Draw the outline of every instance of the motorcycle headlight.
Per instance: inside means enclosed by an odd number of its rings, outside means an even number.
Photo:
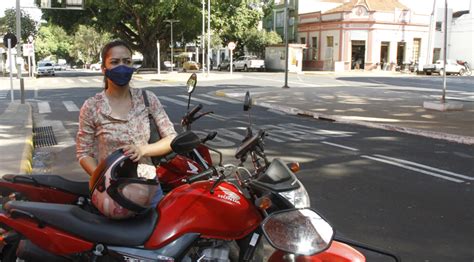
[[[289,202],[293,204],[295,208],[306,208],[310,207],[310,199],[308,194],[306,190],[300,181],[297,180],[297,183],[299,183],[299,188],[295,190],[287,191],[283,192],[279,192],[279,194],[289,201]]]
[[[310,256],[325,250],[330,246],[334,233],[333,229],[324,219],[311,209],[291,209],[273,213],[265,219],[262,225],[263,232],[271,245],[275,248],[292,254]]]

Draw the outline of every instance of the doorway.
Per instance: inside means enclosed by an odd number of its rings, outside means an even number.
[[[397,47],[397,68],[400,69],[403,67],[403,61],[406,59],[404,59],[406,43],[404,42],[398,42]]]
[[[352,55],[351,59],[352,57],[351,69],[364,69],[365,61],[365,41],[356,40],[352,40],[351,43],[352,51],[351,55]]]
[[[381,42],[380,62],[380,63],[382,71],[383,70],[388,70],[389,66],[389,62],[388,58],[389,52],[389,42]]]

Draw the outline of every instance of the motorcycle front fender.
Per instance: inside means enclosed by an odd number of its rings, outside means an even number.
[[[310,256],[296,256],[294,261],[299,262],[365,262],[366,260],[364,256],[360,252],[348,245],[337,241],[332,241],[331,245],[328,249],[323,252]],[[270,257],[268,261],[271,262],[281,262],[288,261],[287,257],[289,254],[279,250],[276,250]]]

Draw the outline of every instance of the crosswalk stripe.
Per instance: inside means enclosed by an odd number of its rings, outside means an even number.
[[[51,113],[51,109],[49,103],[50,102],[40,101],[42,102],[38,102],[38,111],[40,114],[45,113]]]
[[[74,112],[79,111],[79,109],[75,104],[73,101],[63,101],[63,103],[66,108],[69,112]]]
[[[74,81],[70,79],[66,78],[65,81],[68,83],[74,83]]]
[[[58,79],[52,79],[52,81],[51,79],[52,83],[56,84],[60,82],[59,81]]]
[[[85,79],[80,79],[78,80],[84,83],[89,83],[89,81]]]
[[[104,81],[97,79],[93,79],[91,80],[98,83],[102,83]]]
[[[160,96],[159,99],[159,100],[163,100],[167,101],[183,106],[187,106],[187,103],[185,102],[179,101],[179,100],[164,96]]]
[[[192,101],[196,101],[207,105],[216,105],[216,103],[201,99],[194,97],[191,98]],[[187,99],[188,99],[188,96],[184,95],[178,95],[176,96],[181,97]]]
[[[216,96],[212,96],[208,94],[201,94],[198,96],[207,97],[205,98],[216,100],[230,103],[235,104],[241,104],[243,103],[229,98],[218,97]]]

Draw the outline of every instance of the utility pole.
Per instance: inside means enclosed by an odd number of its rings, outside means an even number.
[[[202,32],[201,39],[202,57],[202,72],[204,75],[205,71],[204,67],[205,65],[205,0],[202,0]]]
[[[173,23],[181,22],[179,21],[181,20],[173,19],[166,19],[168,20],[164,20],[164,22],[169,22],[171,26],[171,72],[173,72],[173,67],[174,67],[173,63],[174,55],[174,48],[173,31]]]
[[[442,103],[445,103],[446,91],[446,78],[447,72],[446,74],[447,56],[447,33],[448,13],[448,9],[447,0],[445,0],[445,4],[444,23],[444,48],[443,52],[444,60],[444,66],[443,71],[444,69],[443,80],[443,88]]]
[[[285,0],[285,7],[284,16],[285,16],[284,21],[284,25],[285,45],[285,79],[284,86],[281,88],[289,88],[288,83],[288,72],[289,50],[288,37],[289,39],[288,32],[288,1],[290,0]]]
[[[207,59],[207,66],[208,64],[207,71],[208,76],[210,72],[211,63],[210,65],[210,55],[212,55],[210,45],[211,39],[210,22],[210,17],[211,7],[210,0],[208,0],[208,37],[207,48],[208,52]]]

